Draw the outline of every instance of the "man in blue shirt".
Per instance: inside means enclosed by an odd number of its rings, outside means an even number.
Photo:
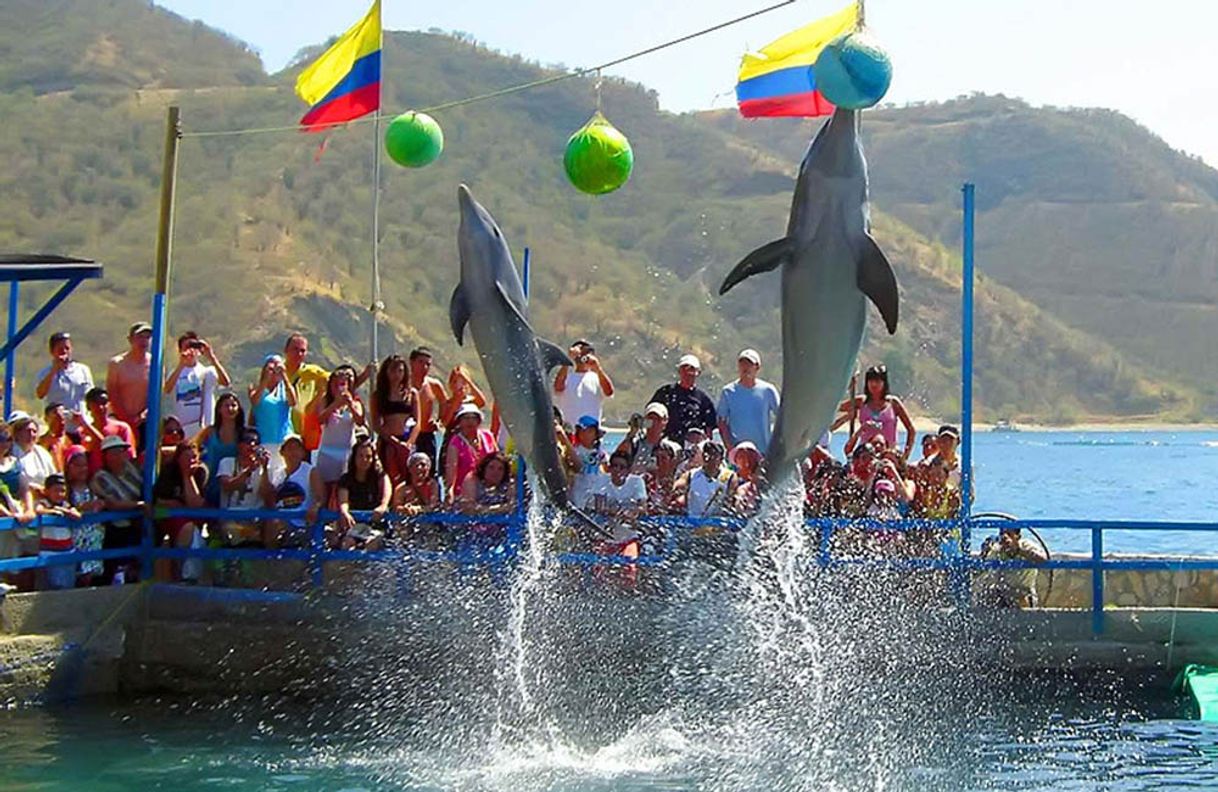
[[[758,449],[768,449],[773,421],[779,408],[779,392],[774,385],[758,378],[761,362],[760,354],[754,349],[744,349],[738,356],[738,380],[723,387],[717,407],[718,425],[721,437],[729,450],[737,444],[747,440],[755,444]]]

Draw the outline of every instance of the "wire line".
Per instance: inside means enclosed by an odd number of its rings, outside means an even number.
[[[798,0],[784,0],[774,4],[712,26],[594,66],[581,68],[529,82],[423,108],[413,111],[420,113],[434,113],[521,92],[598,72],[732,26],[795,3]],[[185,132],[181,133],[181,138],[202,138],[260,134],[305,130],[298,124],[237,129]],[[391,117],[380,112],[349,121],[309,127],[307,131],[321,131],[341,127],[345,127]]]

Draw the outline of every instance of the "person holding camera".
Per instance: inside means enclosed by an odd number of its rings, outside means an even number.
[[[234,510],[253,510],[262,508],[268,504],[274,495],[268,470],[271,460],[270,453],[261,444],[261,436],[257,429],[247,428],[242,431],[237,448],[237,455],[220,461],[217,471],[221,492],[221,504],[223,508]],[[264,544],[260,523],[255,520],[248,521],[226,520],[221,527],[221,534],[227,546],[260,546]]]
[[[54,403],[62,404],[70,414],[84,412],[86,408],[85,396],[94,385],[92,373],[88,366],[73,359],[71,334],[61,331],[51,335],[48,342],[48,350],[51,362],[36,375],[35,396],[44,401],[44,406]],[[68,428],[70,435],[79,431],[79,423],[71,421]]]
[[[171,410],[179,419],[187,438],[193,438],[207,426],[214,412],[217,388],[229,386],[231,381],[227,372],[220,363],[210,344],[191,330],[178,337],[179,363],[164,383],[163,392],[173,396],[175,407]],[[210,365],[204,364],[203,360],[209,361]]]
[[[626,453],[631,461],[631,473],[640,475],[656,469],[656,450],[664,439],[668,418],[667,408],[662,404],[654,402],[647,405],[643,415],[634,414],[631,418],[627,435],[618,446],[613,453]]]
[[[565,422],[573,424],[584,416],[594,416],[599,424],[603,418],[603,405],[605,400],[612,397],[614,393],[613,383],[604,371],[592,345],[587,340],[579,339],[570,346],[569,354],[575,367],[561,366],[554,381],[555,405],[561,413]]]

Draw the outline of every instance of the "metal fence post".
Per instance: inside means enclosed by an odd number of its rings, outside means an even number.
[[[1104,629],[1104,585],[1103,562],[1103,527],[1095,527],[1091,529],[1092,539],[1091,567],[1092,577],[1092,625],[1093,633],[1097,636],[1103,635]]]
[[[6,418],[11,414],[15,387],[15,349],[12,342],[17,332],[19,304],[19,282],[15,280],[10,283],[9,298],[9,312],[7,326],[7,343],[9,347],[5,360],[5,375],[3,404],[4,412],[2,417]]]

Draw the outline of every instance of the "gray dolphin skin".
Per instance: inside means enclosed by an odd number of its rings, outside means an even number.
[[[781,318],[783,357],[783,377],[780,408],[766,457],[767,480],[778,485],[810,451],[816,440],[831,424],[853,370],[865,327],[867,298],[877,306],[890,334],[896,331],[898,316],[898,289],[892,268],[870,234],[867,169],[859,136],[857,111],[838,108],[811,144],[800,166],[786,236],[752,252],[733,269],[720,287],[721,295],[749,276],[781,268]]]
[[[451,298],[450,323],[458,344],[464,344],[464,331],[468,325],[501,416],[550,504],[569,509],[567,482],[555,438],[555,425],[547,372],[557,365],[573,365],[564,350],[535,336],[528,319],[527,301],[506,240],[491,214],[475,200],[464,183],[458,189],[461,216],[459,233],[460,281]]]

